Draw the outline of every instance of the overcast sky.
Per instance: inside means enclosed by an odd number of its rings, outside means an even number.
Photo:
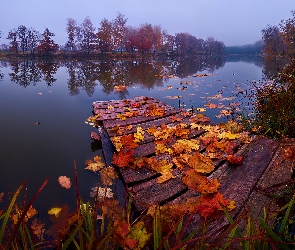
[[[57,35],[53,38],[59,45],[64,45],[67,39],[66,28],[67,18],[73,18],[80,24],[88,15],[96,28],[99,26],[100,21],[104,18],[111,20],[115,18],[118,12],[122,13],[128,19],[127,24],[132,26],[137,27],[141,24],[148,23],[154,25],[159,25],[173,35],[179,32],[187,32],[199,38],[205,39],[210,36],[212,36],[219,41],[223,41],[226,46],[249,44],[261,39],[261,30],[268,25],[278,25],[282,19],[287,19],[291,17],[291,10],[295,10],[295,0],[184,0],[180,1],[174,0],[0,0],[0,30],[3,36],[0,40],[0,44],[9,42],[6,38],[9,30],[16,28],[20,25],[24,25],[28,28],[31,27],[43,34],[45,27]]]

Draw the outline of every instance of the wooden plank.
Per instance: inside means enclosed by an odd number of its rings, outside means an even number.
[[[180,177],[180,170],[177,169],[172,172],[177,177],[169,180],[163,183],[157,183],[157,178],[151,180],[147,182],[132,187],[132,199],[134,204],[137,211],[142,211],[150,205],[155,204],[162,203],[174,196],[182,192],[188,188],[182,181]]]
[[[247,154],[244,160],[243,164],[236,167],[232,166],[235,170],[228,174],[222,183],[219,191],[223,194],[226,199],[235,200],[236,208],[230,212],[231,215],[234,219],[237,216],[246,203],[259,180],[271,161],[273,156],[279,145],[278,141],[273,140],[263,137],[259,137],[256,141],[250,144],[246,152]],[[213,221],[207,228],[208,232],[218,232],[224,226],[228,224],[228,222],[225,216],[222,216],[218,219]],[[191,225],[188,229],[188,233],[192,232],[195,229],[205,221],[198,215],[194,215]]]
[[[285,151],[288,147],[295,147],[295,139],[286,138],[282,140],[272,159],[272,160],[263,174],[249,198],[246,205],[250,208],[250,212],[254,222],[257,227],[260,223],[258,218],[263,218],[263,208],[269,209],[271,211],[278,211],[278,207],[275,199],[272,199],[268,194],[280,193],[285,189],[285,185],[278,187],[278,184],[285,183],[291,179],[292,173],[292,162],[284,159],[283,155]],[[276,216],[268,219],[268,225],[272,226],[276,220]],[[239,225],[241,229],[245,228],[245,221]],[[275,186],[275,189],[270,187]],[[265,190],[265,192],[261,191]]]

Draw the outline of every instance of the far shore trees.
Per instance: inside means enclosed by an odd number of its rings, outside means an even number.
[[[55,35],[47,28],[41,36],[38,31],[32,28],[28,28],[22,25],[15,29],[9,31],[7,38],[9,41],[10,51],[17,55],[24,54],[37,54],[43,56],[52,55],[58,51],[58,49],[66,53],[70,52],[70,54],[77,53],[89,54],[124,53],[159,54],[169,55],[173,54],[178,55],[205,55],[211,57],[219,56],[223,55],[225,46],[223,42],[215,40],[213,37],[209,37],[205,40],[197,38],[189,33],[177,33],[174,35],[168,34],[168,32],[160,26],[147,23],[141,24],[137,27],[133,27],[127,24],[127,19],[123,14],[118,13],[114,20],[109,20],[105,18],[100,21],[98,28],[95,28],[90,17],[86,17],[81,24],[69,17],[66,24],[67,41],[62,45],[57,45],[51,37]]]

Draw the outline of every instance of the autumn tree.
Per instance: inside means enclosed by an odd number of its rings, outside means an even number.
[[[124,38],[126,34],[127,30],[126,25],[127,19],[123,14],[119,13],[118,13],[116,18],[114,19],[113,24],[113,33],[112,31],[113,39],[113,44],[115,49],[119,49],[121,52],[122,54],[122,51],[124,43]]]
[[[136,44],[135,45],[137,48],[142,54],[150,52],[153,45],[153,28],[151,24],[142,24],[139,29],[137,33],[136,40],[135,39]]]
[[[110,51],[110,50],[112,46],[112,22],[105,18],[100,22],[100,26],[97,33],[98,43],[99,49],[101,52],[102,53]]]
[[[167,52],[173,52],[175,45],[175,36],[174,36],[170,34],[165,30],[162,31],[162,36],[163,50],[165,50]]]
[[[158,52],[161,51],[163,42],[162,31],[162,30],[161,26],[157,25],[158,26],[153,26],[153,41],[152,39],[153,43],[152,49],[154,52]]]
[[[30,51],[31,54],[35,54],[34,53],[39,43],[40,39],[40,33],[34,29],[32,28],[31,28],[27,30],[27,50]]]
[[[177,54],[182,54],[186,53],[186,52],[188,49],[189,43],[188,39],[189,35],[188,33],[176,33],[175,36],[175,45]]]
[[[131,26],[128,26],[126,32],[125,38],[124,41],[124,45],[127,50],[127,51],[131,51],[133,53],[135,51],[137,42],[137,35],[138,29],[135,28]]]
[[[50,32],[48,28],[46,28],[42,35],[42,39],[41,39],[39,44],[37,48],[38,53],[42,55],[49,55],[55,53],[58,49],[58,44],[55,43],[51,37],[56,35],[54,33]]]
[[[96,39],[95,28],[90,18],[88,17],[86,17],[81,25],[79,30],[78,31],[78,41],[79,39],[81,49],[86,53],[89,54],[90,52],[91,51],[95,49],[97,42],[96,44]]]
[[[11,30],[8,33],[7,39],[10,40],[9,45],[10,43],[10,48],[14,53],[18,54],[19,50],[19,47],[17,37],[17,30],[15,29]]]
[[[295,54],[295,11],[291,11],[293,17],[282,21],[279,26],[281,30],[281,35],[283,38],[285,43],[286,49],[287,54],[291,55]]]
[[[68,36],[68,39],[66,43],[66,47],[67,49],[72,51],[76,49],[77,31],[77,21],[71,18],[68,18],[67,21],[66,31]]]
[[[270,56],[270,55],[274,56],[278,55],[284,51],[284,46],[285,48],[283,37],[278,26],[273,26],[269,25],[264,29],[262,31],[262,38],[264,42],[264,48],[263,50],[265,54]]]

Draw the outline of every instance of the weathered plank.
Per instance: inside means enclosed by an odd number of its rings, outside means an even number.
[[[224,178],[219,191],[223,194],[226,199],[234,200],[236,205],[236,209],[232,210],[230,213],[233,218],[236,218],[248,200],[256,185],[259,181],[272,159],[279,145],[278,141],[273,140],[263,137],[259,137],[256,141],[250,144],[249,145],[245,152],[246,156],[242,165],[236,166],[234,171],[232,171]],[[223,227],[229,223],[225,216],[221,216],[220,218],[212,222],[207,228],[208,232],[218,232]],[[194,217],[190,227],[188,228],[188,232],[192,232],[196,227],[202,225],[203,219],[198,215],[194,215]]]

